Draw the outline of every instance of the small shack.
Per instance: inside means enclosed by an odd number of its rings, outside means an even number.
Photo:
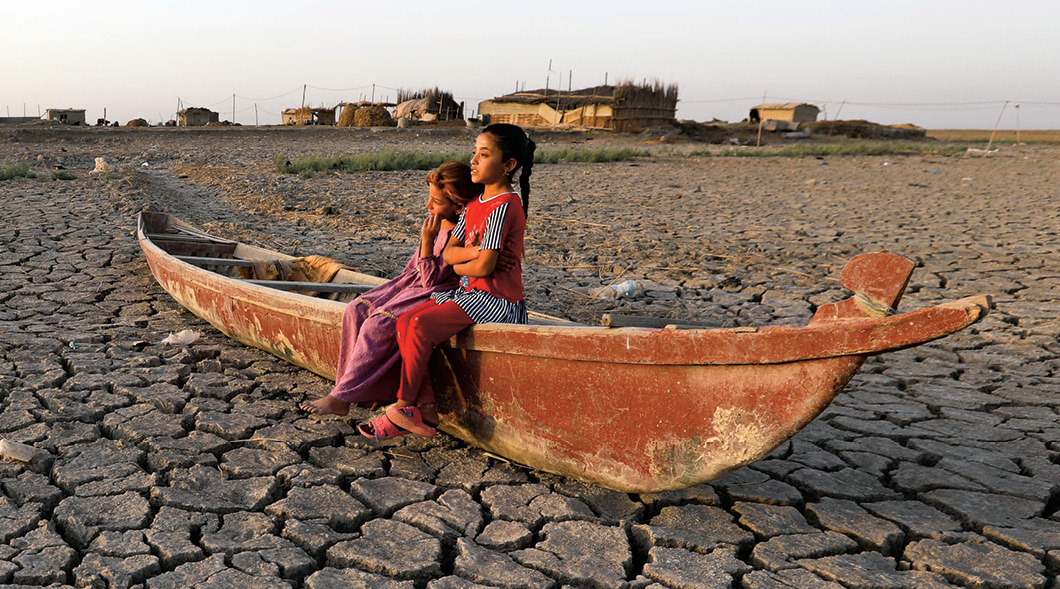
[[[437,121],[462,120],[464,116],[464,102],[457,103],[452,94],[436,88],[416,91],[399,90],[397,97],[397,103],[394,113],[395,119],[406,118],[417,121]]]
[[[44,119],[70,125],[86,125],[86,120],[85,109],[48,109],[45,113]]]
[[[605,85],[571,91],[552,90],[548,89],[514,93],[479,103],[479,113],[489,115],[491,123],[509,123],[530,127],[585,127],[615,130],[621,132],[640,132],[651,127],[669,126],[676,120],[677,88],[676,84],[664,85],[658,83],[637,85],[629,82],[616,85]]]
[[[204,126],[210,123],[219,121],[219,113],[200,107],[190,107],[178,111],[177,125],[182,127],[187,126]]]
[[[282,111],[282,125],[334,125],[336,121],[336,107],[308,107],[289,108]]]
[[[816,122],[820,109],[814,105],[806,103],[770,103],[755,106],[750,109],[748,120],[753,123],[769,121],[778,121],[795,123]]]

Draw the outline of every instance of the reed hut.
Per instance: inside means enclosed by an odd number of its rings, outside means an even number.
[[[85,109],[49,109],[45,111],[44,119],[70,125],[86,125],[86,120]]]
[[[210,123],[219,121],[219,113],[213,111],[209,109],[200,107],[189,107],[178,111],[177,126],[204,126]]]
[[[617,85],[605,85],[571,91],[552,90],[548,89],[515,93],[480,102],[479,113],[490,116],[490,123],[510,123],[528,127],[583,127],[609,129],[621,132],[640,132],[651,127],[669,126],[675,122],[678,89],[676,84],[664,85],[658,82],[637,85],[631,82],[624,82]]]
[[[462,120],[464,116],[464,102],[457,103],[452,94],[436,87],[431,89],[425,89],[417,91],[399,90],[394,115],[395,119],[406,118],[418,121],[437,121]]]
[[[820,109],[814,105],[806,103],[771,103],[754,106],[750,110],[748,120],[753,123],[769,121],[778,121],[796,123],[815,122],[819,113]]]
[[[335,111],[337,107],[307,107],[291,108],[283,110],[281,114],[283,125],[334,125],[336,121]]]

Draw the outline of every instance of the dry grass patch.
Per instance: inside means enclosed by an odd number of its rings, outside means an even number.
[[[984,143],[989,142],[993,130],[975,130],[944,129],[927,131],[927,137],[942,141]],[[1019,132],[1019,142],[1025,143],[1054,144],[1060,143],[1060,130],[1027,130]],[[1017,143],[1017,132],[1013,130],[998,130],[994,138],[994,143]]]

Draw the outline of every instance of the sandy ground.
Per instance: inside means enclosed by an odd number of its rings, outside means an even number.
[[[829,411],[764,461],[703,489],[664,502],[679,510],[703,503],[725,512],[754,539],[730,541],[737,564],[725,570],[730,582],[749,587],[822,586],[833,580],[848,586],[1040,586],[1060,569],[1060,515],[1060,413],[1058,202],[1060,147],[1007,146],[990,158],[935,155],[807,158],[687,157],[698,145],[601,134],[538,134],[539,149],[572,146],[636,146],[654,156],[607,164],[542,164],[534,171],[524,279],[530,308],[591,323],[605,313],[627,313],[740,325],[805,324],[817,306],[845,296],[835,279],[846,260],[859,253],[884,249],[909,256],[919,265],[900,308],[908,310],[979,293],[993,294],[998,308],[981,323],[947,340],[871,359]],[[5,216],[5,378],[0,405],[8,414],[24,403],[42,403],[41,385],[31,385],[22,342],[12,332],[45,333],[53,323],[16,309],[43,289],[19,290],[16,271],[43,254],[25,255],[27,226],[43,227],[35,251],[72,246],[83,228],[102,224],[115,228],[111,262],[96,305],[131,289],[142,306],[143,339],[184,324],[208,330],[201,321],[171,306],[150,278],[129,233],[137,210],[164,210],[218,234],[298,255],[327,254],[366,272],[388,276],[401,269],[415,245],[426,193],[422,171],[329,174],[306,178],[275,173],[272,158],[382,150],[470,151],[474,135],[467,130],[247,129],[0,129],[0,160],[27,159],[45,176],[60,166],[76,179],[0,181]],[[547,577],[534,587],[554,582],[580,586],[697,587],[663,565],[671,548],[683,558],[721,557],[713,544],[661,539],[649,533],[632,542],[631,559],[617,574],[600,577],[495,546],[495,552]],[[315,560],[293,584],[321,571],[354,569],[422,585],[448,575],[489,586],[514,586],[461,570],[462,551],[448,542],[439,572],[411,572],[307,551]],[[788,526],[793,516],[814,533],[837,532],[856,542],[817,549],[790,549],[790,568],[754,555],[777,534],[800,536],[806,531],[769,532],[767,523]],[[63,526],[59,508],[76,497],[76,486],[61,486],[38,517],[57,522],[61,538],[75,551],[55,581],[74,583],[80,566],[101,552]],[[13,482],[35,473],[56,479],[51,463],[26,470],[0,470],[0,510],[30,505]],[[142,580],[224,552],[220,566],[255,575],[227,552],[198,541],[196,557],[166,561],[156,543],[150,550],[162,563]],[[1000,523],[972,505],[978,499],[944,493],[980,493],[986,502],[1031,501],[1036,504]],[[631,496],[640,507],[626,525],[665,526],[657,499]],[[590,291],[628,277],[643,290],[635,297],[601,301]],[[525,525],[531,539],[513,544],[523,551],[550,550],[545,516]],[[579,497],[547,474],[530,472],[509,481]],[[970,554],[980,549],[1012,565],[994,582]],[[322,395],[328,385],[312,376],[290,391],[265,393],[267,398]],[[844,492],[846,472],[861,473],[885,493]],[[915,522],[872,506],[884,500],[912,505]],[[621,529],[588,494],[579,496],[594,509],[600,530]],[[482,484],[466,484],[493,521],[510,520],[483,498]],[[147,486],[138,492],[151,500],[149,522],[167,502]],[[0,419],[0,433],[15,440],[28,425]],[[98,156],[120,171],[103,177],[88,174]],[[856,564],[880,573],[868,581],[847,569]],[[208,343],[225,351],[239,348],[213,333]],[[147,470],[161,483],[174,474],[153,464]],[[755,512],[749,505],[792,508],[794,513]],[[56,218],[69,235],[46,239]],[[926,531],[937,514],[954,526]],[[892,526],[880,540],[863,525]],[[267,419],[291,422],[303,419],[282,411]],[[336,528],[369,537],[368,525]],[[0,584],[18,575],[0,565]],[[137,407],[132,393],[115,408]],[[828,501],[854,505],[855,517]],[[1015,479],[1034,490],[1012,490]],[[148,530],[143,523],[115,530]],[[186,374],[174,383],[190,390]],[[974,467],[955,457],[967,452]]]

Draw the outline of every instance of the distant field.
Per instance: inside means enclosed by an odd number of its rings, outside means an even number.
[[[940,130],[928,130],[927,135],[932,138],[944,141],[989,142],[992,130],[974,130],[942,129]],[[1026,130],[1019,132],[1019,141],[1025,143],[1060,143],[1060,130]],[[998,130],[994,139],[995,143],[1013,143],[1017,142],[1016,131],[1012,130]]]

